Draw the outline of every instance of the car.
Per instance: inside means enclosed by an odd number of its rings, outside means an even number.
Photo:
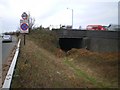
[[[0,33],[0,37],[3,37],[3,33]]]
[[[3,35],[3,39],[2,42],[12,42],[12,36],[10,35]]]
[[[72,29],[72,25],[63,25],[59,28],[64,29]]]

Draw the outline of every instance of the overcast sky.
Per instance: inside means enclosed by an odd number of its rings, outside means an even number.
[[[15,31],[16,31],[19,26],[21,15],[24,12],[30,12],[31,16],[35,18],[35,26],[39,26],[41,25],[45,27],[47,27],[51,25],[61,25],[59,24],[66,25],[71,25],[72,23],[72,11],[71,9],[73,9],[73,28],[79,28],[80,24],[84,29],[87,25],[92,24],[94,24],[109,25],[110,23],[115,24],[119,23],[118,22],[118,1],[120,0],[0,0],[0,32]],[[69,9],[67,9],[68,7]]]

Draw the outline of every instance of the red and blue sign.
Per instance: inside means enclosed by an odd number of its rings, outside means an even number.
[[[24,23],[21,24],[21,29],[25,31],[28,30],[29,27],[28,24]]]
[[[29,20],[28,16],[26,12],[23,12],[22,16],[21,14],[22,19],[20,19],[20,32],[23,33],[29,33],[29,24],[28,20]]]

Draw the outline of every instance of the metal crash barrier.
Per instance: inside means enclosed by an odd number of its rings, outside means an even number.
[[[17,60],[17,59],[19,52],[20,44],[21,40],[21,38],[18,42],[17,46],[14,57],[13,58],[12,62],[9,69],[3,84],[2,89],[5,90],[3,89],[8,89],[9,90],[9,88],[10,88],[13,75],[13,74]]]

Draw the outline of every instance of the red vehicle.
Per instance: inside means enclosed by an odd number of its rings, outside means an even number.
[[[106,30],[106,28],[105,28],[101,25],[88,25],[86,29],[89,30]]]

